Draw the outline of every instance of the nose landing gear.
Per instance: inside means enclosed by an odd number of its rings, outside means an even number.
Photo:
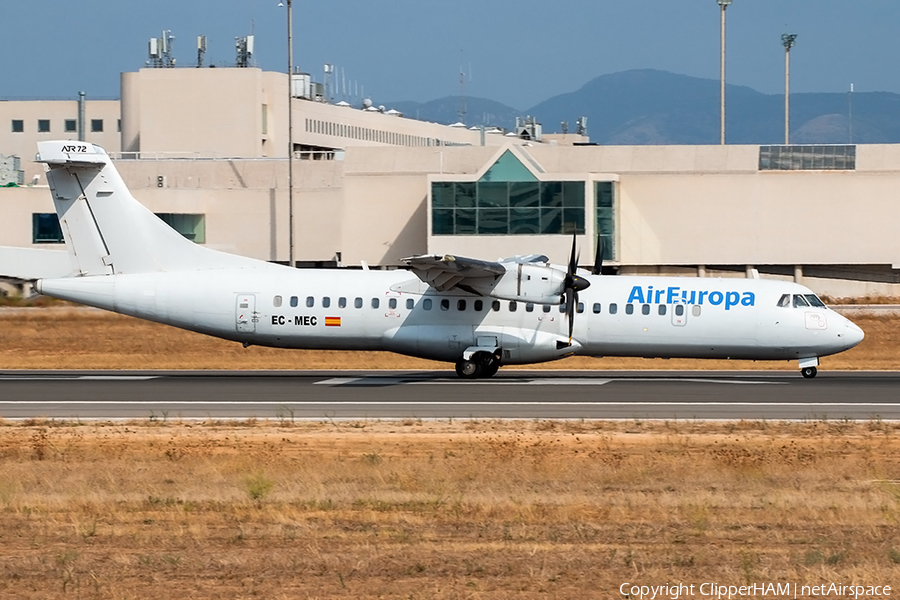
[[[803,377],[809,379],[813,378],[817,375],[818,357],[812,357],[810,358],[803,358],[799,360],[799,366]]]

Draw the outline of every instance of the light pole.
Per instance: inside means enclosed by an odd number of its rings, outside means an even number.
[[[782,42],[785,49],[785,108],[784,112],[785,116],[785,145],[789,145],[789,54],[790,50],[795,44],[797,34],[782,34]]]
[[[294,214],[293,191],[293,157],[294,153],[292,119],[293,81],[292,20],[292,0],[285,0],[287,4],[287,33],[288,55],[288,144],[288,194],[289,248],[289,266],[294,268]]]
[[[720,108],[720,144],[725,145],[725,29],[726,19],[725,14],[727,6],[731,4],[733,0],[716,0],[720,7]]]

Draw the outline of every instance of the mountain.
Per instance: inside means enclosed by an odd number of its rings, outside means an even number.
[[[719,80],[692,77],[649,69],[628,71],[595,78],[576,91],[553,97],[529,109],[544,125],[544,132],[557,131],[559,122],[566,120],[573,122],[579,116],[588,116],[588,132],[592,141],[604,144],[717,144],[719,140]],[[726,85],[726,142],[733,144],[777,144],[784,142],[784,97],[780,94],[766,95],[744,86]],[[791,142],[796,143],[847,143],[850,139],[850,99],[848,93],[794,93],[790,99]],[[852,139],[858,143],[900,142],[900,94],[873,92],[852,94]]]
[[[410,101],[399,101],[385,104],[385,108],[393,108],[402,112],[406,117],[449,125],[460,121],[459,117],[460,101],[459,96],[449,96],[423,103]],[[465,97],[466,117],[464,121],[468,126],[502,127],[508,129],[514,129],[516,117],[523,115],[522,111],[488,99],[473,97]]]
[[[575,91],[554,96],[524,111],[482,98],[467,98],[467,124],[514,128],[516,116],[533,115],[542,124],[544,133],[561,132],[561,122],[567,122],[569,131],[574,131],[576,118],[588,116],[588,133],[592,141],[603,144],[719,144],[719,80],[692,77],[656,70],[644,69],[599,76]],[[791,142],[809,144],[848,143],[851,139],[850,115],[852,110],[852,141],[856,143],[900,143],[900,95],[886,92],[853,93],[852,100],[848,93],[793,93],[790,100]],[[726,85],[726,141],[731,144],[778,144],[784,142],[784,99],[782,94],[763,94],[745,86]],[[451,96],[424,103],[396,102],[388,106],[402,111],[407,117],[447,124],[458,122],[459,98]]]

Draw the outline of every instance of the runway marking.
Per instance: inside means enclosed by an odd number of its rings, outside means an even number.
[[[543,401],[445,401],[432,403],[419,401],[237,401],[180,401],[176,400],[144,401],[74,400],[0,400],[0,406],[7,405],[100,405],[147,406],[174,405],[186,407],[197,406],[329,406],[337,408],[345,406],[416,406],[422,408],[431,408],[445,406],[542,406],[555,407],[570,406],[601,407],[608,406],[621,407],[644,406],[690,406],[731,407],[736,406],[759,407],[890,407],[900,408],[900,403],[879,403],[875,402],[855,403],[827,402],[726,402],[714,401],[710,402],[696,401],[679,402],[667,401],[605,402],[591,401],[565,401],[561,402]]]
[[[454,379],[436,379],[432,380],[408,378],[376,377],[336,377],[314,382],[314,385],[362,387],[366,386],[381,387],[399,385],[489,385],[493,386],[506,385],[552,385],[595,386],[604,385],[611,382],[676,382],[746,385],[785,385],[789,382],[775,381],[757,381],[690,378],[618,378],[614,379],[568,378],[518,379],[513,380],[501,379],[466,380]]]
[[[0,376],[0,381],[78,381],[82,380],[87,381],[140,381],[158,379],[162,377],[158,375],[96,375],[64,376],[47,375],[45,376]]]
[[[314,382],[314,385],[341,386],[371,386],[414,385],[557,385],[603,385],[613,380],[609,379],[574,379],[562,378],[513,380],[500,379],[492,380],[472,380],[446,379],[427,380],[406,378],[367,377],[339,377]]]

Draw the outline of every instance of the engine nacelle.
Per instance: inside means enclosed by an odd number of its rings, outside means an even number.
[[[505,274],[496,279],[472,280],[466,287],[479,294],[499,299],[534,303],[539,304],[559,304],[563,301],[564,286],[566,274],[563,269],[546,264],[520,263],[502,263],[507,269]]]

